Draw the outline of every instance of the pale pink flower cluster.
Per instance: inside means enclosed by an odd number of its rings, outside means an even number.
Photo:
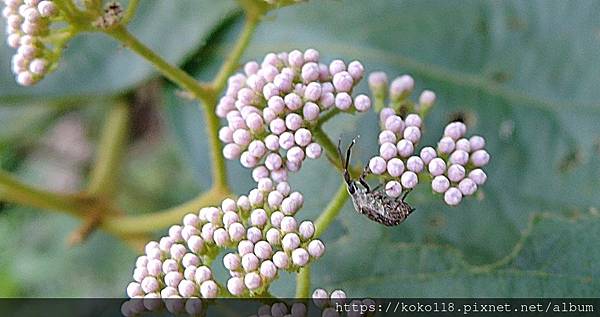
[[[223,150],[224,157],[231,160],[237,159],[244,167],[253,169],[252,175],[255,181],[267,177],[277,182],[286,181],[289,172],[299,171],[305,158],[317,159],[321,156],[323,149],[314,139],[311,129],[317,122],[321,115],[332,110],[365,112],[371,108],[370,98],[365,95],[352,96],[352,90],[363,77],[364,69],[360,62],[354,61],[347,64],[341,60],[334,60],[328,65],[320,62],[319,52],[313,49],[308,49],[303,52],[296,50],[289,52],[267,54],[261,63],[251,61],[245,64],[243,73],[237,73],[229,78],[226,93],[220,100],[216,108],[217,116],[227,119],[227,125],[220,129],[218,138],[225,143]]]
[[[315,238],[315,225],[310,221],[298,221],[295,215],[303,203],[303,196],[298,192],[292,192],[287,182],[281,182],[275,186],[270,178],[263,178],[258,182],[258,187],[250,191],[248,195],[242,195],[237,200],[225,199],[219,207],[204,207],[197,213],[186,214],[181,225],[174,225],[169,230],[168,235],[157,241],[150,241],[145,248],[145,254],[137,259],[132,281],[127,288],[127,295],[131,298],[146,298],[150,299],[163,298],[213,298],[219,296],[220,287],[215,280],[211,268],[206,263],[206,258],[214,256],[216,251],[223,248],[236,249],[223,257],[223,264],[230,272],[231,277],[225,287],[235,296],[250,295],[261,292],[277,275],[279,270],[294,271],[309,264],[312,260],[322,256],[325,248],[322,242]]]
[[[1,12],[6,21],[7,44],[11,47],[17,50],[12,59],[12,70],[16,77],[17,83],[24,86],[31,86],[43,78],[50,71],[51,50],[45,46],[43,39],[51,32],[49,27],[53,18],[58,16],[59,11],[53,1],[49,0],[4,0],[5,6]]]
[[[449,205],[457,205],[461,202],[463,197],[472,195],[477,191],[478,187],[483,185],[488,177],[482,169],[490,161],[490,156],[485,149],[485,139],[480,136],[472,136],[466,139],[467,126],[461,122],[451,122],[445,127],[443,136],[438,143],[437,150],[430,147],[424,148],[421,153],[429,157],[434,157],[428,164],[428,171],[433,178],[432,183],[432,188],[434,192],[444,194],[444,201]]]

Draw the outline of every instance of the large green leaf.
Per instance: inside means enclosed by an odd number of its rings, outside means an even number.
[[[16,84],[10,70],[10,57],[14,52],[3,43],[0,47],[0,59],[4,61],[0,66],[0,98],[36,95],[46,97],[51,96],[112,94],[124,91],[156,74],[149,63],[106,36],[101,34],[84,34],[75,38],[69,45],[57,71],[46,78],[33,88],[21,88]],[[139,9],[131,26],[132,33],[139,37],[141,41],[154,50],[170,62],[179,63],[205,42],[207,36],[234,8],[234,1],[184,0],[176,1],[141,1]]]

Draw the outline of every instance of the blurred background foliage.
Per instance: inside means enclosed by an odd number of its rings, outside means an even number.
[[[485,135],[492,160],[486,170],[489,179],[477,199],[468,199],[456,208],[450,208],[424,184],[407,199],[418,210],[403,225],[389,229],[365,219],[348,204],[324,236],[328,252],[313,266],[312,287],[343,288],[351,296],[499,296],[596,297],[600,295],[600,251],[597,247],[600,236],[600,53],[600,1],[341,1],[313,0],[270,13],[260,26],[243,60],[260,58],[267,52],[315,47],[327,61],[338,57],[361,60],[369,71],[384,70],[392,77],[409,72],[417,81],[417,89],[433,89],[439,100],[427,120],[424,145],[437,141],[447,120],[457,113],[465,114],[471,133]],[[84,185],[96,149],[95,144],[111,96],[124,95],[134,104],[133,130],[121,179],[120,204],[130,213],[144,213],[178,204],[209,188],[210,167],[202,113],[196,103],[184,100],[175,87],[159,78],[146,62],[101,34],[79,35],[68,47],[59,69],[34,88],[18,88],[9,71],[11,50],[2,44],[0,50],[0,167],[46,189],[71,192]],[[137,254],[123,242],[99,231],[81,246],[68,247],[66,241],[79,222],[68,216],[3,203],[0,207],[0,296],[123,296]],[[142,1],[131,31],[171,62],[176,62],[200,79],[211,78],[235,40],[241,25],[241,14],[234,1],[182,0],[174,1]],[[302,217],[315,219],[341,183],[340,175],[323,159],[308,162],[290,182],[306,196]],[[360,136],[355,163],[364,162],[376,151],[377,115],[372,112],[361,116],[339,115],[324,127],[332,138]],[[251,175],[236,162],[227,162],[234,193],[242,194],[252,187]],[[293,296],[294,276],[286,275],[273,285],[275,295]]]

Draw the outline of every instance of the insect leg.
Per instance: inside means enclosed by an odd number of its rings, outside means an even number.
[[[352,191],[353,192],[354,191],[353,187],[354,185],[352,180],[348,171],[348,167],[350,158],[350,154],[353,143],[354,145],[354,140],[347,150],[346,156],[346,160],[344,160],[344,156],[342,155],[341,146],[341,137],[338,141],[338,146],[337,148],[344,171],[344,179],[347,184]]]
[[[401,201],[404,201],[406,197],[412,190],[412,188],[405,190],[402,195],[401,197]]]
[[[371,191],[370,187],[366,181],[366,177],[369,173],[369,168],[367,163],[364,168],[360,176],[359,180],[362,185],[366,188],[368,192],[372,192]]]

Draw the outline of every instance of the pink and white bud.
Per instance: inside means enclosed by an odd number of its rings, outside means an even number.
[[[352,104],[352,98],[349,94],[345,92],[340,92],[342,93],[338,93],[335,97],[335,106],[339,109],[343,111],[345,111],[349,110]]]
[[[255,227],[251,227],[247,229],[247,233],[246,236],[248,240],[254,243],[255,243],[261,240],[262,238],[262,232],[259,228]]]
[[[279,169],[282,165],[283,162],[281,156],[275,153],[272,153],[267,156],[265,161],[265,165],[269,170],[273,171]]]
[[[295,218],[290,216],[285,216],[281,221],[280,227],[283,233],[287,233],[294,232],[297,230],[297,222]]]
[[[308,245],[308,252],[312,258],[318,258],[323,255],[325,251],[325,247],[322,241],[318,240],[312,240]]]
[[[450,182],[447,177],[443,175],[439,175],[439,176],[434,177],[432,181],[432,190],[437,193],[445,193],[448,189],[450,186]]]
[[[386,183],[385,187],[385,191],[387,195],[394,198],[399,197],[402,192],[402,186],[399,182],[395,181],[390,181]]]
[[[247,116],[246,120],[246,124],[251,131],[255,133],[263,131],[265,127],[263,118],[259,114],[255,113],[251,113]]]
[[[448,205],[453,206],[459,205],[462,199],[462,194],[460,190],[454,187],[450,187],[445,193],[444,196],[444,200]]]
[[[390,130],[384,130],[379,134],[378,139],[379,144],[382,144],[388,142],[396,144],[397,140],[395,133]]]
[[[245,237],[246,233],[245,227],[240,223],[238,222],[233,222],[228,228],[229,240],[235,242],[242,240]]]
[[[408,170],[413,172],[418,173],[422,172],[424,168],[424,164],[422,160],[419,156],[411,156],[407,161],[406,165]]]
[[[469,139],[471,151],[475,151],[480,150],[484,148],[486,143],[485,144],[485,140],[483,137],[475,135],[476,136],[473,136]]]
[[[298,248],[301,242],[297,234],[295,233],[287,233],[283,238],[281,243],[284,250],[289,251]]]
[[[288,176],[287,169],[285,168],[281,168],[271,172],[271,178],[276,182],[280,182],[287,181]]]
[[[411,171],[406,171],[406,172],[402,174],[400,182],[404,188],[414,188],[418,183],[418,178],[417,174]]]
[[[193,252],[199,254],[203,252],[205,242],[204,241],[200,236],[191,236],[187,241],[188,248]]]
[[[328,93],[330,92],[326,93],[322,93],[320,100],[319,98],[319,103],[323,109],[328,109],[335,105],[335,97],[333,93]]]
[[[375,92],[385,90],[388,84],[388,80],[387,75],[385,72],[377,71],[378,72],[373,72],[369,74],[368,81],[370,89],[374,91]]]
[[[437,154],[434,148],[430,147],[425,147],[421,150],[420,155],[420,156],[424,164],[429,164],[431,161],[432,160],[437,157]]]
[[[295,111],[299,109],[303,106],[302,98],[298,95],[294,93],[290,93],[285,96],[284,101],[286,105],[290,110]]]
[[[461,180],[459,184],[458,183],[458,188],[464,196],[469,196],[473,194],[477,191],[477,185],[474,181],[469,178],[464,178],[466,179]]]
[[[279,211],[276,211],[271,214],[271,225],[276,228],[280,228],[281,222],[284,217],[285,217],[284,213],[283,213]]]
[[[136,268],[146,268],[147,265],[149,261],[148,257],[144,255],[140,256],[138,256],[138,257],[135,264]]]
[[[194,235],[198,235],[200,233],[197,227],[193,226],[184,226],[181,233],[183,240],[187,241],[190,237]]]
[[[249,144],[251,140],[251,134],[248,130],[242,129],[238,129],[234,131],[233,136],[233,141],[237,144],[241,146],[245,146]]]
[[[471,154],[471,161],[475,167],[482,167],[488,164],[488,163],[490,159],[490,155],[484,150],[477,150]]]
[[[385,119],[385,121],[384,125],[385,129],[390,130],[395,133],[402,133],[405,127],[405,125],[403,121],[399,116],[395,115],[391,115]]]
[[[235,296],[241,296],[243,293],[245,289],[243,278],[239,277],[233,277],[228,280],[227,284],[227,288],[230,293]]]
[[[351,91],[354,85],[354,80],[351,75],[347,72],[345,71],[340,71],[342,72],[335,73],[333,77],[333,81],[332,82],[336,90],[336,92],[347,92]]]
[[[414,151],[414,146],[412,142],[408,140],[404,139],[402,139],[397,143],[397,147],[398,155],[401,157],[405,158],[410,156],[413,155]]]
[[[304,94],[305,99],[311,101],[317,101],[321,98],[322,89],[320,84],[315,82],[310,82],[306,87]]]
[[[347,72],[351,75],[355,82],[361,80],[364,74],[364,67],[360,62],[355,60],[356,61],[349,62]]]
[[[238,198],[237,203],[237,205],[240,210],[243,211],[249,211],[251,207],[251,205],[250,201],[248,197],[244,195],[242,195]]]
[[[267,212],[263,209],[256,209],[251,213],[250,218],[250,223],[254,226],[261,228],[265,226],[268,219]]]
[[[254,243],[248,240],[241,240],[238,244],[238,252],[240,256],[243,256],[250,253],[253,253],[254,247]]]
[[[244,278],[244,282],[247,288],[251,290],[253,290],[258,289],[261,285],[261,279],[260,275],[256,272],[252,272],[250,273],[245,275]]]
[[[175,271],[171,271],[166,274],[164,278],[165,284],[168,286],[176,288],[183,279],[183,274],[179,272]]]
[[[336,74],[343,72],[346,70],[346,66],[344,62],[343,61],[338,59],[339,60],[334,60],[330,63],[329,68],[329,73],[333,76],[335,77]]]
[[[310,257],[309,253],[303,248],[298,248],[292,251],[292,262],[296,265],[302,267],[308,264]]]
[[[212,277],[212,272],[210,268],[206,266],[201,266],[196,268],[195,274],[194,276],[194,280],[197,284],[201,284],[211,279]]]
[[[314,121],[318,119],[320,112],[319,106],[314,103],[310,102],[305,103],[305,104],[303,108],[303,113],[304,119],[310,121]]]
[[[242,256],[242,266],[246,272],[250,272],[254,271],[258,269],[259,261],[258,257],[253,253],[249,253]]]
[[[383,143],[380,147],[379,153],[382,158],[387,161],[394,157],[398,154],[398,151],[395,145],[392,143],[386,142],[388,143]]]
[[[261,263],[259,271],[260,271],[260,275],[262,276],[268,280],[274,279],[277,273],[277,268],[273,262],[269,260],[266,260]]]
[[[395,111],[392,108],[386,107],[380,111],[379,116],[381,125],[384,126],[387,119],[388,118],[391,116],[395,115]]]
[[[209,280],[204,282],[200,285],[200,293],[203,298],[213,298],[217,297],[218,293],[218,285],[213,280]]]
[[[358,112],[364,112],[368,111],[371,107],[371,101],[369,97],[363,94],[356,96],[354,100],[354,105],[355,107]]]
[[[165,273],[167,273],[180,270],[179,269],[179,265],[177,261],[173,259],[166,259],[162,264],[162,271]]]
[[[141,285],[140,283],[142,289],[146,294],[149,293],[155,292],[159,290],[160,285],[156,278],[151,276],[147,276],[142,280]]]
[[[404,171],[405,166],[404,165],[403,161],[398,158],[391,158],[387,163],[387,171],[390,176],[397,177],[399,177]]]
[[[288,268],[289,264],[289,257],[285,252],[281,251],[278,251],[274,254],[273,259],[273,263],[280,269],[284,269]]]
[[[313,142],[306,147],[306,156],[309,158],[313,159],[317,159],[321,156],[322,152],[322,147],[317,143],[315,143]]]
[[[457,140],[455,144],[455,150],[460,150],[469,153],[471,152],[471,148],[469,140],[465,138],[460,138],[462,139]]]
[[[293,67],[296,68],[301,68],[304,63],[303,53],[298,50],[294,50],[288,53],[288,64]]]
[[[259,259],[263,260],[270,259],[272,255],[273,251],[272,246],[266,241],[259,241],[255,244],[254,249],[254,253]]]
[[[316,49],[310,48],[304,51],[303,58],[305,62],[318,62],[320,56],[319,52]]]
[[[230,243],[230,237],[229,233],[226,229],[222,228],[218,228],[214,231],[213,235],[213,239],[216,245],[220,247],[224,247]]]
[[[437,147],[439,152],[445,154],[449,154],[453,152],[455,148],[455,142],[451,137],[447,136],[445,136],[438,142],[438,146]]]
[[[266,233],[266,238],[269,243],[274,246],[276,246],[280,245],[281,241],[281,235],[278,229],[276,228],[270,228]]]
[[[390,95],[391,99],[396,100],[404,97],[410,95],[410,94],[414,88],[414,80],[411,76],[407,75],[403,75],[403,76],[395,78],[390,85]]]
[[[234,201],[234,206],[236,207],[232,210],[224,212],[222,220],[224,227],[227,228],[232,224],[240,221],[239,215],[237,213],[237,206]]]
[[[285,120],[285,124],[287,128],[293,131],[295,131],[302,127],[303,121],[302,117],[298,114],[294,113],[291,113],[286,116]]]
[[[466,172],[465,168],[461,165],[455,164],[453,164],[448,167],[448,178],[453,182],[458,182],[462,180],[465,176]]]
[[[424,90],[421,94],[419,98],[419,103],[421,107],[428,107],[432,106],[436,99],[436,97],[435,93],[429,90]]]
[[[383,158],[379,156],[374,156],[376,157],[371,158],[369,162],[369,170],[373,173],[377,175],[381,175],[381,174],[385,173],[387,166],[386,160]]]
[[[312,221],[303,221],[300,225],[298,229],[298,231],[300,235],[301,240],[308,240],[312,238],[315,232],[315,227]]]
[[[134,298],[136,297],[143,296],[144,295],[144,291],[139,283],[134,282],[130,282],[132,283],[129,283],[126,289],[127,296],[130,298]]]
[[[444,160],[440,158],[433,158],[428,165],[428,169],[431,175],[434,176],[438,176],[444,174],[446,170],[446,164]]]
[[[469,173],[468,177],[475,182],[475,184],[479,185],[479,186],[483,185],[486,181],[487,180],[487,176],[483,170],[479,169],[475,169],[470,172]]]
[[[444,132],[444,136],[446,136],[450,137],[455,141],[456,141],[463,137],[466,132],[466,126],[464,123],[460,122],[451,122],[445,127]]]
[[[415,144],[419,142],[421,137],[421,133],[420,128],[413,126],[407,126],[404,131],[403,133],[404,139],[408,140]]]
[[[159,276],[162,272],[162,262],[158,259],[152,259],[148,262],[147,266],[147,270],[149,275],[154,276]]]
[[[218,135],[219,133],[219,138],[222,142],[227,143],[232,143],[233,141],[233,129],[227,126],[220,128]]]
[[[405,119],[405,123],[407,127],[411,127],[409,126],[420,128],[422,124],[422,120],[420,116],[417,114],[408,114]]]
[[[205,242],[214,243],[214,232],[216,229],[214,224],[210,223],[207,223],[203,225],[200,236],[204,239]]]
[[[271,132],[276,135],[280,135],[282,133],[286,131],[286,123],[283,119],[279,118],[276,118],[270,122],[269,127]]]
[[[279,148],[279,137],[276,135],[271,134],[266,137],[265,136],[264,143],[266,148],[271,151],[277,151]]]
[[[463,150],[456,150],[450,155],[449,160],[449,162],[453,164],[463,165],[463,166],[467,164],[469,160],[469,153]]]
[[[199,257],[192,253],[187,253],[182,259],[182,264],[184,267],[188,267],[192,266],[196,267],[201,264],[201,261]]]
[[[319,67],[317,63],[313,62],[308,62],[302,66],[301,73],[301,77],[305,83],[308,83],[313,82],[319,79]]]
[[[245,64],[243,68],[244,69],[244,73],[248,76],[256,74],[260,68],[260,65],[255,61],[250,61],[246,63]]]

